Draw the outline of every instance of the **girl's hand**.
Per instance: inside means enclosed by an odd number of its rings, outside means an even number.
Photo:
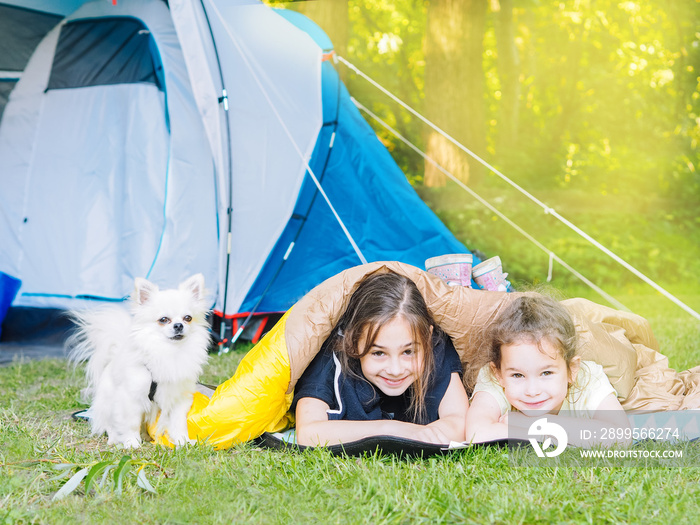
[[[435,444],[448,444],[453,441],[439,425],[439,420],[426,426],[394,420],[351,421],[345,420],[328,420],[329,405],[319,399],[307,397],[299,400],[296,409],[296,430],[297,442],[301,445],[324,446],[342,443],[347,443],[372,436],[393,436]]]
[[[422,442],[434,444],[449,444],[451,440],[439,428],[429,425],[427,426],[423,426],[409,439],[414,439]]]
[[[452,441],[439,426],[434,423],[427,425],[420,425],[394,420],[383,420],[377,422],[382,428],[378,430],[377,435],[385,435],[394,436],[426,443],[437,444],[448,444]]]
[[[491,393],[484,391],[478,391],[472,399],[471,405],[467,413],[466,422],[466,441],[474,443],[479,443],[504,439],[508,439],[508,426],[505,424],[508,420],[508,414],[502,415],[500,407],[495,397]]]

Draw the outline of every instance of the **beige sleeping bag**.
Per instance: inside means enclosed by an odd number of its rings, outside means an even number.
[[[188,420],[191,439],[207,440],[219,449],[254,438],[265,432],[281,430],[293,421],[288,412],[296,382],[319,350],[346,307],[350,297],[362,279],[371,273],[394,271],[413,280],[423,294],[436,322],[450,335],[463,363],[467,390],[472,387],[478,371],[488,360],[488,351],[484,340],[487,328],[503,307],[520,294],[516,293],[494,292],[447,286],[442,280],[415,267],[397,262],[376,262],[348,269],[322,283],[302,298],[244,358],[234,376],[218,387],[211,399],[197,395]],[[653,411],[700,408],[700,367],[681,373],[669,368],[667,358],[659,353],[658,345],[647,321],[642,317],[608,308],[583,299],[570,299],[562,302],[572,315],[581,339],[581,354],[584,360],[591,360],[601,364],[615,389],[624,408]]]

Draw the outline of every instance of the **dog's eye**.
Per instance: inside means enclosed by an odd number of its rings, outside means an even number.
[[[168,324],[170,321],[170,319],[166,317],[163,317],[159,319],[158,322],[162,325]]]
[[[189,315],[184,316],[184,321],[188,323],[192,321],[192,317]]]

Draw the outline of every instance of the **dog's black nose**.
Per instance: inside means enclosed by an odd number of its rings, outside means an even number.
[[[177,323],[173,325],[173,329],[175,333],[179,333],[178,334],[182,332],[184,328],[182,323]]]

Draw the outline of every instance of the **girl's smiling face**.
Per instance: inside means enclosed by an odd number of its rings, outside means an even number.
[[[504,390],[508,402],[516,409],[528,415],[528,412],[541,413],[558,413],[568,392],[569,383],[575,380],[579,368],[580,356],[574,357],[568,367],[561,353],[546,339],[542,339],[538,345],[534,342],[521,342],[501,345],[501,361],[499,369],[491,362],[491,369]]]
[[[403,316],[398,316],[382,326],[378,332],[374,342],[365,355],[360,358],[360,364],[362,372],[365,378],[387,396],[398,396],[404,393],[416,380],[421,372],[423,357],[423,351],[419,343],[415,340],[411,326]],[[366,329],[362,340],[364,344],[367,336]]]

